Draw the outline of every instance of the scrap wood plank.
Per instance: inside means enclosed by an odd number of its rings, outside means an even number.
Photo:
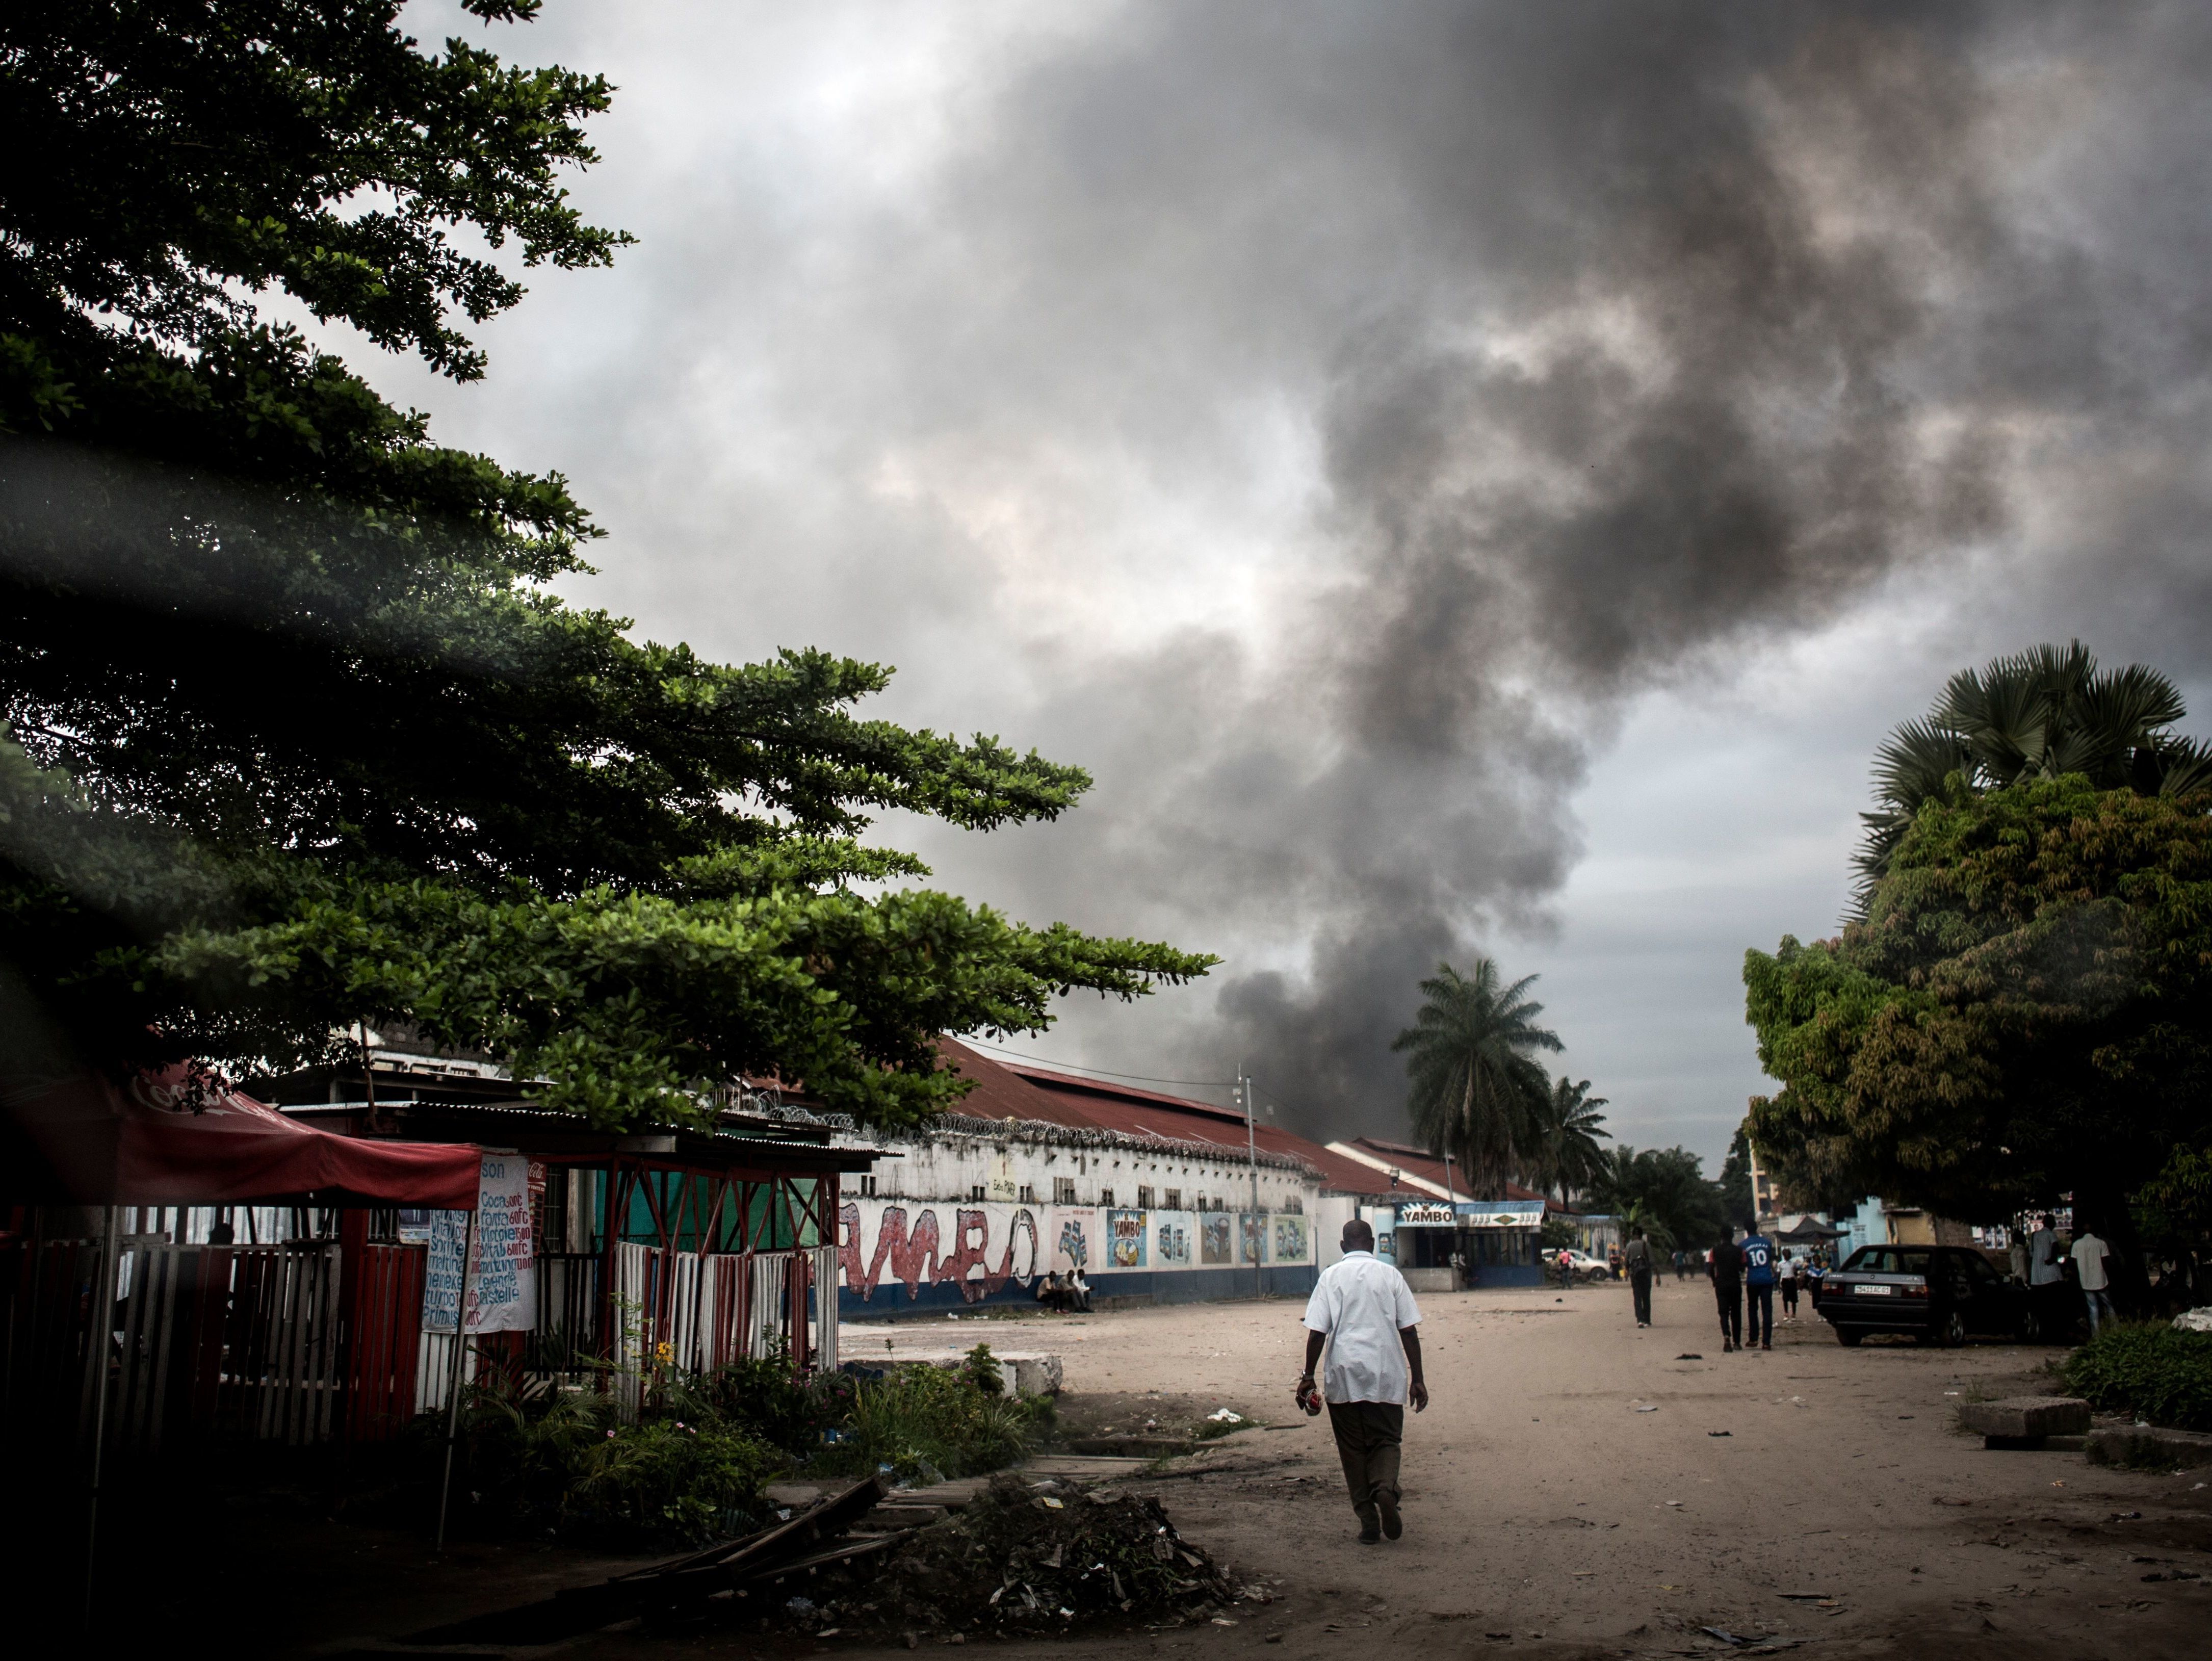
[[[720,1542],[687,1555],[647,1567],[614,1578],[618,1583],[653,1580],[712,1567],[735,1569],[745,1564],[772,1560],[785,1552],[799,1550],[832,1529],[840,1532],[876,1506],[885,1494],[880,1477],[869,1476],[784,1522],[750,1536]]]

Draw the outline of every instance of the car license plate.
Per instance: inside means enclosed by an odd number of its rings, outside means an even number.
[[[1861,1284],[1852,1288],[1856,1295],[1869,1295],[1889,1296],[1894,1295],[1894,1287],[1887,1285]]]

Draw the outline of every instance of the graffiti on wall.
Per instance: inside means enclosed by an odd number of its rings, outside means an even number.
[[[839,1252],[842,1286],[865,1299],[872,1299],[885,1276],[904,1287],[910,1300],[918,1298],[924,1285],[957,1285],[966,1301],[975,1302],[1000,1291],[1011,1281],[1028,1284],[1039,1273],[1040,1242],[1036,1219],[1028,1208],[956,1208],[950,1244],[943,1239],[936,1208],[926,1207],[910,1220],[906,1206],[885,1205],[878,1215],[872,1250],[865,1241],[860,1207],[848,1201],[840,1207]],[[994,1225],[1004,1246],[993,1262]]]
[[[980,1202],[933,1202],[852,1196],[838,1208],[838,1284],[860,1303],[941,1301],[954,1291],[969,1304],[1030,1287],[1048,1269],[1066,1275],[1079,1269],[1086,1275],[1190,1270],[1260,1261],[1285,1266],[1312,1262],[1310,1220],[1291,1214],[1168,1212]]]
[[[1231,1263],[1231,1220],[1228,1213],[1206,1213],[1202,1215],[1200,1222],[1200,1262],[1207,1265]]]

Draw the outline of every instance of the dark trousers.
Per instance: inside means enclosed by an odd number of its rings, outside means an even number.
[[[1784,1308],[1785,1317],[1795,1318],[1798,1311],[1799,1289],[1797,1281],[1794,1277],[1782,1282]]]
[[[1771,1345],[1774,1323],[1773,1302],[1774,1287],[1771,1284],[1747,1287],[1750,1318],[1750,1343],[1764,1343]]]
[[[1651,1318],[1651,1275],[1648,1273],[1636,1273],[1630,1275],[1636,1320],[1641,1324],[1649,1324]]]
[[[1404,1407],[1399,1404],[1358,1402],[1328,1403],[1328,1415],[1352,1506],[1364,1522],[1370,1520],[1377,1497],[1386,1494],[1395,1502],[1399,1494]]]
[[[1725,1341],[1741,1342],[1742,1315],[1740,1293],[1741,1282],[1735,1279],[1716,1280],[1714,1287],[1723,1335]]]

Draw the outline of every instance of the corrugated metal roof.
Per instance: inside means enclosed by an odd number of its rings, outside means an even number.
[[[1015,1077],[1052,1104],[1054,1122],[1092,1126],[1127,1135],[1212,1144],[1229,1154],[1241,1154],[1247,1143],[1244,1116],[1232,1109],[1112,1081],[1079,1076],[1030,1062],[975,1056],[984,1068]],[[1385,1176],[1304,1136],[1263,1121],[1254,1128],[1254,1139],[1261,1152],[1299,1160],[1318,1171],[1325,1191],[1380,1196],[1391,1192]],[[963,1073],[972,1050],[962,1044]]]

